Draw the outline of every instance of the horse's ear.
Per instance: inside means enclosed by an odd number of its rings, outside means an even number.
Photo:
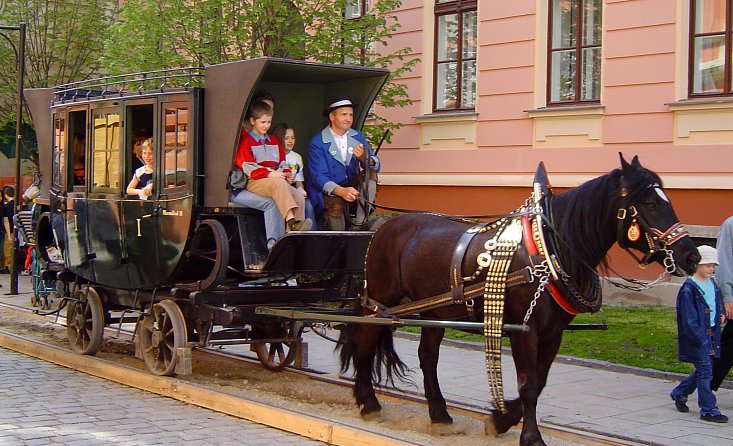
[[[623,172],[629,174],[641,167],[640,163],[638,159],[638,155],[635,155],[630,165],[626,160],[621,152],[619,152],[622,168]]]
[[[619,155],[621,163],[622,169],[625,171],[629,168],[631,167],[625,159],[623,155],[623,153],[619,152]]]

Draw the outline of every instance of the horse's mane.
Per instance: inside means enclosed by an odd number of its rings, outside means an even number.
[[[553,198],[552,204],[553,224],[557,232],[557,244],[563,269],[571,276],[573,281],[580,290],[589,291],[594,278],[591,270],[600,264],[602,268],[607,268],[607,253],[617,239],[616,217],[620,204],[623,175],[623,187],[628,191],[627,200],[631,203],[639,201],[640,196],[648,192],[651,184],[661,185],[661,179],[653,172],[640,166],[633,169],[633,173],[624,175],[623,169],[616,169],[605,175],[598,177]]]

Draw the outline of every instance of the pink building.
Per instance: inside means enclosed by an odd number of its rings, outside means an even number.
[[[382,151],[380,202],[386,205],[466,214],[499,213],[513,209],[527,197],[537,162],[544,161],[555,190],[572,187],[619,166],[619,151],[629,159],[638,154],[642,164],[659,173],[683,224],[716,226],[733,213],[733,10],[733,2],[726,0],[531,0],[502,1],[452,0],[405,0],[397,15],[401,28],[389,45],[412,48],[421,63],[400,81],[406,84],[415,103],[410,108],[380,111],[404,125]]]

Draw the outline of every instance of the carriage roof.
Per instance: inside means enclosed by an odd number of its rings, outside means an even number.
[[[295,124],[303,137],[314,134],[327,123],[321,113],[331,97],[337,94],[349,94],[358,106],[354,114],[354,128],[360,128],[366,119],[371,105],[389,75],[389,71],[385,69],[329,64],[264,57],[196,68],[186,68],[144,72],[113,76],[61,85],[55,88],[27,89],[25,93],[38,135],[41,179],[51,178],[51,157],[44,154],[50,153],[52,145],[52,109],[67,106],[76,106],[101,101],[135,99],[152,96],[193,91],[201,86],[205,92],[203,116],[204,205],[209,206],[226,206],[228,201],[227,175],[239,135],[239,128],[252,95],[259,89],[267,89],[275,93],[280,106],[280,97],[292,98],[291,102],[277,108],[278,120],[282,117]],[[49,196],[50,181],[41,181],[41,200]]]

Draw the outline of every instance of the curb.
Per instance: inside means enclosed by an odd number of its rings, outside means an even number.
[[[216,411],[299,435],[303,437],[336,445],[361,445],[365,446],[410,445],[418,444],[345,424],[298,412],[291,409],[268,405],[223,392],[209,389],[202,386],[181,381],[174,378],[152,375],[148,372],[136,369],[91,356],[85,356],[60,348],[21,338],[6,332],[0,331],[0,347],[7,349],[114,382]]]

